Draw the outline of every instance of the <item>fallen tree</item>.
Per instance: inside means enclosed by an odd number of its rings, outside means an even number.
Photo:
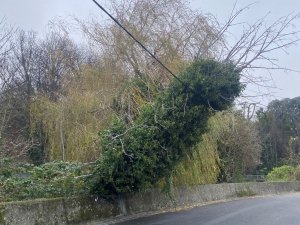
[[[102,153],[93,173],[91,180],[93,188],[92,191],[103,196],[109,196],[127,192],[138,191],[150,187],[158,182],[162,178],[170,177],[173,169],[182,158],[191,151],[191,147],[196,144],[201,136],[207,129],[207,120],[217,111],[226,109],[232,105],[234,98],[238,97],[244,86],[240,83],[240,71],[237,67],[230,63],[222,63],[211,60],[202,60],[192,63],[179,77],[180,80],[174,79],[168,88],[161,93],[153,103],[150,103],[142,107],[139,115],[133,122],[128,124],[122,119],[116,118],[110,127],[101,134],[101,147]]]

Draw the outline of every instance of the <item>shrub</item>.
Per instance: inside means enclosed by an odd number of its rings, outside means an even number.
[[[15,164],[11,159],[0,160],[0,201],[11,201],[38,198],[47,198],[68,196],[83,195],[88,193],[88,189],[84,180],[85,176],[89,173],[90,167],[79,163],[57,162],[53,162],[41,165],[42,166],[35,166],[28,164]]]
[[[290,181],[295,180],[295,168],[291,166],[287,165],[283,165],[283,166],[273,168],[271,172],[269,174],[268,172],[267,179],[269,181]]]

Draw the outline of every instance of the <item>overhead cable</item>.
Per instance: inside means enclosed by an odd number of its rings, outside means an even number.
[[[120,27],[136,42],[153,58],[167,71],[176,79],[180,82],[184,84],[184,82],[179,79],[178,76],[177,76],[166,66],[150,51],[138,40],[134,36],[134,35],[129,32],[118,20],[111,15],[108,11],[104,9],[104,7],[99,4],[96,0],[91,0],[104,12]]]

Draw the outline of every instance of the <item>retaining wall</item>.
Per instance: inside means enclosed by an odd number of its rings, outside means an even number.
[[[171,197],[156,189],[134,194],[129,194],[124,196],[113,202],[107,202],[97,197],[81,198],[83,197],[49,199],[26,201],[21,202],[5,203],[0,203],[0,225],[52,225],[77,224],[95,220],[104,220],[118,216],[125,215],[131,215],[145,212],[168,211],[199,205],[214,201],[230,199],[250,195],[260,195],[277,194],[291,192],[300,191],[300,182],[274,182],[272,183],[249,183],[227,184],[202,185],[189,188],[179,188],[175,189]]]

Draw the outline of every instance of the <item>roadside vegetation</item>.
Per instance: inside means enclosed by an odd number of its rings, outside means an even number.
[[[291,33],[288,29],[299,16],[291,14],[268,25],[262,18],[245,27],[239,39],[229,45],[227,38],[233,25],[238,23],[238,18],[248,7],[238,10],[234,9],[228,20],[222,23],[211,15],[192,10],[186,1],[179,0],[133,0],[129,1],[111,1],[111,12],[135,37],[149,48],[177,77],[171,75],[137,46],[135,42],[113,22],[85,21],[75,18],[76,29],[80,30],[84,38],[81,45],[71,39],[72,26],[55,20],[43,39],[32,31],[25,31],[11,27],[2,19],[0,23],[0,201],[96,194],[105,197],[157,187],[169,190],[174,186],[195,185],[222,182],[243,182],[246,174],[265,174],[269,181],[286,180],[299,180],[300,148],[300,97],[292,99],[274,100],[265,108],[259,109],[244,92],[247,85],[264,85],[265,80],[254,73],[254,68],[270,70],[281,68],[270,54],[277,49],[286,49],[297,42],[297,32]],[[262,61],[266,66],[261,68]]]
[[[0,161],[0,202],[11,201],[17,201],[36,198],[50,198],[66,196],[86,195],[90,192],[86,186],[85,175],[90,173],[91,167],[81,163],[55,162],[46,163],[40,166],[35,166],[31,164],[23,163],[14,163],[11,159],[5,158]]]
[[[273,168],[271,172],[268,173],[267,178],[268,181],[300,181],[300,166],[295,167],[293,166],[288,165],[284,165],[282,166]]]

